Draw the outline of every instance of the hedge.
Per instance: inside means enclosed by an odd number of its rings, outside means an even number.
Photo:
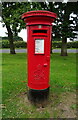
[[[14,42],[15,48],[26,48],[27,47],[27,43],[23,41],[17,41],[19,42],[16,41]]]
[[[78,48],[78,41],[71,41],[73,42],[68,42],[67,44],[67,48]],[[62,44],[62,41],[53,41],[53,46],[52,44],[53,48],[61,48]]]
[[[14,42],[15,48],[26,48],[27,47],[27,43],[23,41],[16,41]],[[4,40],[0,41],[0,48],[10,48],[9,41],[7,40]],[[1,46],[1,44],[2,44],[2,45]]]
[[[15,48],[26,48],[27,47],[27,43],[23,41],[16,41],[14,42]],[[7,40],[4,40],[0,41],[0,48],[9,48],[9,41]],[[75,42],[68,42],[67,44],[67,48],[78,48],[78,41],[73,41]],[[52,44],[53,48],[61,48],[62,44],[62,42],[60,41],[53,41],[53,46]],[[2,47],[1,45],[2,43]]]
[[[2,48],[9,48],[10,46],[9,45],[9,41],[7,40],[2,40],[2,42],[0,40],[1,45],[2,44]]]
[[[23,39],[21,37],[17,36],[13,36],[14,41],[23,41]],[[8,40],[8,37],[1,37],[2,40]]]

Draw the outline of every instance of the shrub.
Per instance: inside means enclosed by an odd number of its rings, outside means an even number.
[[[23,41],[23,39],[22,38],[18,36],[15,36],[13,37],[14,41]]]
[[[78,48],[78,41],[74,41],[76,42],[68,42],[67,44],[67,48]]]
[[[27,47],[27,43],[23,41],[15,41],[14,44],[15,44],[15,48],[26,48]]]
[[[27,43],[23,41],[16,41],[14,42],[15,48],[26,48],[27,47]],[[0,40],[0,44],[2,44],[1,47],[4,48],[10,48],[9,41],[7,40],[2,40],[1,42]]]
[[[60,41],[53,41],[52,44],[53,48],[61,48],[62,42]]]
[[[8,40],[2,40],[2,48],[9,48],[10,47],[9,42]]]
[[[78,41],[74,41],[72,42],[68,42],[67,44],[67,48],[78,48]],[[54,41],[52,42],[53,46],[52,44],[53,48],[61,48],[62,44],[62,41]]]
[[[2,48],[2,41],[0,39],[0,48]]]
[[[14,41],[15,47],[16,48],[26,48],[27,47],[27,43],[23,41]],[[8,40],[4,40],[0,41],[0,47],[5,48],[9,48],[10,47],[9,42]],[[75,42],[68,42],[67,44],[67,48],[78,48],[78,41],[73,41]],[[60,41],[53,41],[52,43],[52,47],[55,48],[61,48],[62,44],[62,42]],[[1,46],[1,44],[2,44],[2,45]]]
[[[18,36],[15,36],[13,37],[14,41],[23,41],[23,39],[22,38]],[[2,40],[8,40],[8,37],[1,37]]]
[[[7,40],[9,38],[7,37],[2,37],[1,36],[2,40]]]

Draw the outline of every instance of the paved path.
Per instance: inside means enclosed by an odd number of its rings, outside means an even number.
[[[67,52],[70,53],[77,53],[78,51],[78,49],[67,49]],[[61,49],[53,49],[53,53],[61,53]]]
[[[16,53],[23,53],[27,52],[27,49],[15,49]],[[78,53],[78,48],[77,50],[75,49],[68,49],[67,52],[70,53]],[[1,50],[0,48],[0,53],[10,53],[10,50],[8,49],[3,49]],[[61,53],[61,49],[53,49],[53,53]]]

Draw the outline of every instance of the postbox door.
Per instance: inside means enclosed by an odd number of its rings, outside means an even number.
[[[31,27],[30,29],[28,28],[31,34],[29,35],[31,36],[27,38],[31,38],[28,41],[28,86],[32,88],[33,89],[44,89],[49,87],[49,80],[50,64],[50,44],[51,38],[50,40],[51,34],[50,29],[52,28],[48,27],[47,28],[46,30],[48,31],[44,34],[42,32],[39,36],[39,33],[38,35],[34,34],[36,35],[32,35],[32,33],[31,33],[33,29]]]

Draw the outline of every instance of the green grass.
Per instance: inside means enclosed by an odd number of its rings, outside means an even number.
[[[54,87],[51,87],[51,89],[56,91],[57,93],[57,91],[60,92],[60,90],[63,91],[68,91],[66,90],[70,91],[74,90],[76,86],[76,54],[70,54],[67,56],[62,56],[64,57],[60,56],[58,55],[60,54],[53,54],[51,57],[51,73],[50,77],[51,75],[50,80],[51,78],[50,84]]]
[[[3,83],[3,87],[4,85],[5,89],[3,89],[3,95],[4,93],[6,98],[7,98],[12,95],[12,96],[14,95],[10,94],[11,92],[15,94],[19,89],[21,91],[23,88],[25,83],[23,82],[26,81],[26,74],[27,76],[26,68],[27,64],[26,66],[26,55],[24,54],[20,54],[22,53],[13,55],[7,54],[3,54],[2,59],[3,57],[2,63],[3,69],[2,73]]]
[[[26,63],[27,57],[25,53],[20,53],[13,55],[11,55],[7,53],[3,53],[2,58],[3,58],[2,65],[2,75],[3,87],[2,91],[3,95],[2,97],[3,101],[3,118],[49,118],[51,117],[51,113],[50,112],[49,113],[47,108],[43,111],[38,111],[38,107],[37,109],[36,106],[29,104],[31,103],[26,103],[25,95],[22,95],[23,92],[24,94],[27,90],[27,85],[26,87],[27,81],[27,70],[26,72],[27,66],[27,61]],[[50,93],[53,94],[57,95],[62,93],[65,92],[69,91],[70,92],[75,91],[76,83],[76,54],[72,53],[74,54],[70,53],[72,54],[68,54],[68,56],[64,57],[60,56],[60,54],[52,54],[51,57],[51,61],[50,84]],[[53,105],[58,104],[58,100],[55,100]],[[57,115],[57,114],[55,111],[53,116],[56,117]]]

